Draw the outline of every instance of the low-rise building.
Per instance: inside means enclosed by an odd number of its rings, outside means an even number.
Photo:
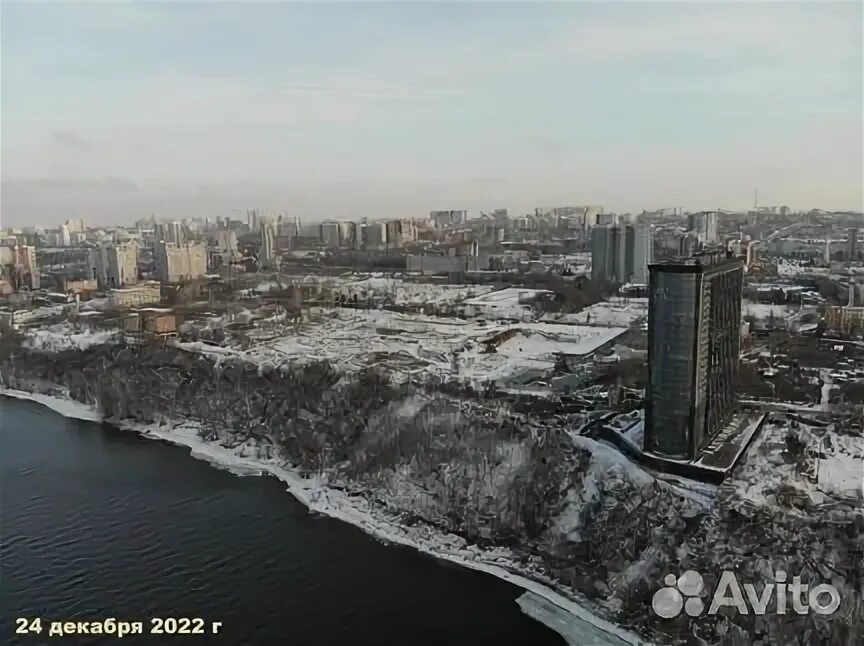
[[[478,264],[478,256],[474,255],[407,255],[407,272],[415,272],[423,274],[431,274],[462,273],[468,271],[475,271],[479,269]]]
[[[826,327],[846,334],[850,334],[857,331],[864,331],[864,307],[832,306],[827,306],[825,310],[825,319]]]
[[[161,302],[161,287],[159,282],[155,281],[146,281],[134,286],[125,288],[111,290],[108,295],[108,299],[109,305],[113,308],[120,308],[133,307]]]
[[[125,333],[134,337],[147,337],[161,339],[177,335],[177,322],[175,312],[169,308],[144,308],[131,312],[122,319],[122,326]]]
[[[24,288],[33,290],[40,288],[40,273],[36,258],[36,251],[35,247],[18,243],[18,239],[14,237],[7,237],[0,246],[0,275],[5,276],[15,291]]]

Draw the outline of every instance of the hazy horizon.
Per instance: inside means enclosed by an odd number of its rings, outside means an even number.
[[[598,204],[619,212],[666,207],[744,209],[752,207],[757,186],[760,205],[787,205],[794,209],[862,210],[862,5],[858,3],[459,3],[242,4],[141,2],[37,4],[2,3],[2,226],[56,225],[69,218],[84,218],[88,224],[127,223],[154,213],[158,218],[245,216],[246,209],[281,212],[304,219],[426,216],[431,209],[508,209],[516,215],[540,206]]]

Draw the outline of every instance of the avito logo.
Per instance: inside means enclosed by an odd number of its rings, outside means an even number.
[[[791,611],[797,614],[806,614],[811,611],[821,615],[830,615],[838,609],[841,601],[838,591],[831,585],[822,583],[811,587],[807,584],[802,584],[800,576],[795,576],[789,584],[786,573],[778,570],[774,582],[765,583],[759,591],[752,583],[739,584],[735,572],[724,570],[711,598],[711,603],[707,610],[708,615],[716,614],[723,607],[735,608],[739,614],[765,615],[772,598],[776,599],[776,607],[771,611],[781,615],[787,613],[787,602],[791,599]],[[664,587],[655,592],[652,601],[652,608],[658,616],[669,619],[679,616],[682,612],[691,617],[697,617],[705,612],[705,600],[708,596],[703,577],[699,572],[687,570],[679,578],[670,573],[664,577]]]

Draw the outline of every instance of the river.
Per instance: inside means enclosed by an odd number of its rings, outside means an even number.
[[[41,635],[15,635],[15,617],[41,617],[44,626],[51,620],[89,621],[110,618],[147,621],[152,617],[198,617],[223,623],[218,637],[127,636],[122,639],[75,636],[59,640],[68,644],[136,643],[167,644],[194,641],[240,646],[296,644],[337,645],[561,645],[561,636],[522,613],[515,601],[523,591],[499,579],[432,559],[407,548],[385,545],[345,523],[311,514],[273,478],[239,477],[192,458],[184,450],[105,425],[66,418],[36,404],[0,397],[0,592],[3,596],[0,644],[51,644],[45,629]]]

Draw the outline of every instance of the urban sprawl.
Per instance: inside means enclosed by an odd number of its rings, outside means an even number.
[[[0,377],[6,390],[49,393],[97,406],[108,416],[159,424],[161,413],[203,423],[210,418],[184,399],[187,392],[206,393],[227,429],[200,430],[197,435],[266,461],[275,457],[344,491],[371,491],[362,513],[407,528],[420,522],[462,544],[457,553],[520,573],[590,607],[596,615],[663,644],[690,633],[709,643],[758,643],[734,639],[761,634],[766,643],[837,643],[862,630],[860,608],[864,571],[864,239],[864,214],[778,207],[690,212],[678,207],[628,214],[612,214],[601,206],[542,207],[527,215],[449,210],[403,219],[315,222],[249,210],[245,219],[140,220],[133,226],[93,227],[76,218],[55,229],[25,227],[0,233]],[[650,602],[666,574],[692,569],[710,575],[736,563],[741,575],[768,582],[781,569],[836,586],[843,601],[829,627],[816,614],[775,619],[722,615],[662,619],[651,615]],[[110,385],[97,373],[95,358],[116,373]],[[246,402],[228,401],[232,387]],[[157,388],[158,403],[143,394]]]

